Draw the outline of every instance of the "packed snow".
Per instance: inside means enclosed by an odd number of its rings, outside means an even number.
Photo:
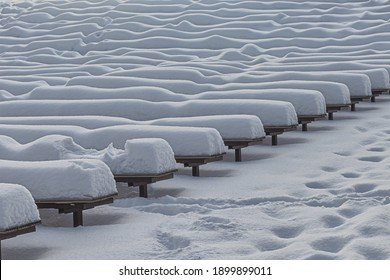
[[[191,171],[180,166],[175,178],[149,185],[149,199],[137,197],[139,193],[120,183],[111,186],[120,192],[113,203],[86,211],[84,227],[72,228],[72,215],[59,215],[53,210],[40,210],[42,223],[34,234],[22,235],[2,242],[3,259],[390,259],[390,216],[389,159],[389,95],[380,95],[375,102],[360,102],[353,113],[349,108],[340,109],[335,120],[316,120],[307,131],[287,131],[275,147],[267,137],[263,143],[243,150],[244,162],[235,162],[234,152],[226,150],[223,140],[244,133],[257,137],[264,137],[263,126],[297,124],[297,112],[323,114],[326,106],[348,106],[353,101],[370,98],[373,89],[389,89],[390,9],[389,1],[375,0],[310,1],[194,0],[18,0],[0,2],[0,134],[5,153],[11,156],[11,151],[25,151],[37,144],[49,145],[48,139],[58,137],[81,151],[125,151],[127,143],[138,143],[137,156],[164,157],[157,150],[143,151],[143,138],[160,138],[169,143],[175,156],[207,156],[225,154],[224,160],[206,164],[200,177],[191,177]],[[97,158],[48,161],[20,161],[0,160],[0,178],[15,178],[15,183],[27,186],[56,175],[75,188],[90,176],[102,176],[112,183],[112,174],[107,165]],[[77,191],[58,184],[50,187],[68,194]],[[11,157],[21,160],[15,152]],[[84,172],[90,175],[78,178]]]

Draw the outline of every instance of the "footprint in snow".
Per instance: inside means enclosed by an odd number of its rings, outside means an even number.
[[[364,127],[357,126],[353,128],[359,132],[364,133],[368,131],[369,130],[365,127]]]
[[[339,169],[338,168],[330,166],[324,166],[320,168],[322,169],[321,170],[325,171],[326,172],[335,172]]]
[[[337,211],[340,215],[346,218],[351,218],[356,216],[362,213],[361,212],[361,211],[355,208],[343,208],[345,209],[341,209]]]
[[[376,184],[364,183],[360,183],[362,184],[358,184],[354,185],[354,188],[357,193],[365,193],[370,191],[376,188],[377,186]]]
[[[358,160],[368,162],[380,162],[384,160],[385,158],[386,157],[378,156],[369,156],[365,157],[362,157],[358,158]]]
[[[307,187],[311,189],[327,189],[331,187],[331,184],[329,182],[323,181],[324,182],[319,181],[315,181],[313,182],[309,182],[305,184],[306,186]]]
[[[386,151],[386,148],[384,147],[375,147],[367,149],[367,151],[372,152],[382,152]]]
[[[274,251],[284,248],[288,245],[286,243],[279,240],[274,240],[266,239],[268,240],[264,240],[258,241],[255,245],[256,248],[263,252]]]
[[[362,175],[361,174],[353,172],[347,172],[340,174],[345,178],[352,178],[350,179],[354,178],[358,178]]]
[[[327,252],[332,253],[337,253],[341,251],[348,243],[349,239],[341,237],[333,236],[331,237],[327,237],[319,239],[311,243],[311,246],[313,249]]]
[[[298,236],[303,232],[304,228],[300,226],[282,226],[278,227],[275,227],[272,229],[271,230],[274,234],[280,238],[287,239],[294,238]]]
[[[385,260],[389,258],[390,256],[390,252],[387,252],[385,251],[381,248],[376,248],[368,246],[367,247],[366,245],[359,248],[358,253],[362,255],[364,257],[369,260]]]
[[[176,236],[169,233],[161,233],[161,232],[157,234],[157,239],[159,243],[169,250],[175,250],[182,249],[188,247],[191,243],[189,239],[185,237],[180,236]]]
[[[321,220],[326,228],[334,228],[339,226],[345,223],[345,219],[344,219],[341,217],[334,215],[326,215],[321,218]]]

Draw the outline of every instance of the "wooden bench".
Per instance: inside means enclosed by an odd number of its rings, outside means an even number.
[[[293,126],[277,127],[264,127],[264,129],[266,133],[266,135],[270,135],[272,138],[272,145],[276,145],[278,144],[277,137],[279,135],[284,133],[284,132],[296,130],[297,129],[297,125],[291,125]]]
[[[306,115],[304,116],[298,115],[298,123],[302,125],[302,131],[307,131],[307,125],[312,122],[317,120],[325,118],[326,114],[321,114],[323,115]]]
[[[114,198],[117,194],[113,194],[111,195],[102,197],[94,199],[88,200],[80,200],[70,201],[66,200],[62,201],[36,201],[36,205],[41,209],[58,209],[59,213],[73,213],[73,226],[75,227],[83,225],[83,211],[89,209],[102,205],[108,204],[113,202]]]
[[[376,101],[376,97],[383,94],[389,94],[390,89],[386,88],[381,88],[383,89],[372,89],[372,93],[371,102],[375,102]]]
[[[30,233],[36,231],[36,227],[39,223],[40,225],[40,221],[32,223],[23,225],[13,228],[2,231],[0,231],[0,260],[1,258],[1,241],[7,239],[15,237],[19,235]]]
[[[230,149],[234,149],[235,151],[235,161],[237,162],[241,162],[242,160],[242,156],[241,149],[249,146],[259,144],[263,142],[264,137],[261,138],[244,140],[242,139],[230,139],[224,140],[225,145]]]
[[[114,175],[114,178],[116,182],[123,182],[127,183],[129,187],[133,186],[134,187],[139,187],[139,196],[142,197],[147,198],[148,196],[148,192],[147,188],[148,184],[151,184],[160,181],[170,179],[174,177],[174,172],[178,171],[177,170],[173,170],[173,171],[152,175]]]
[[[192,176],[194,176],[198,177],[200,174],[199,170],[199,166],[202,165],[212,162],[219,161],[223,159],[224,154],[218,154],[218,155],[199,157],[190,157],[192,156],[184,157],[175,157],[176,161],[176,162],[184,164],[185,167],[192,167]]]

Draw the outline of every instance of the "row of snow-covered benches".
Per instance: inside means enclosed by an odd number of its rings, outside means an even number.
[[[258,143],[267,135],[272,135],[272,144],[277,145],[277,135],[296,128],[299,124],[307,131],[307,124],[325,116],[332,120],[335,112],[347,106],[355,111],[355,103],[368,99],[374,102],[377,95],[389,90],[388,58],[385,53],[372,54],[365,51],[368,47],[382,52],[388,48],[386,23],[377,28],[362,20],[352,27],[360,32],[348,42],[334,38],[327,40],[311,40],[310,36],[322,34],[327,23],[320,21],[308,32],[298,32],[296,23],[303,25],[314,20],[316,15],[303,16],[292,9],[283,10],[283,14],[267,14],[266,18],[293,28],[268,32],[261,31],[264,21],[256,11],[257,24],[240,17],[243,10],[251,11],[240,0],[235,5],[244,5],[237,15],[232,8],[225,23],[223,15],[216,11],[221,25],[216,28],[210,27],[215,19],[210,12],[197,20],[181,8],[183,4],[173,5],[166,11],[153,11],[164,14],[164,27],[149,25],[150,31],[129,33],[134,40],[118,35],[131,30],[134,25],[127,22],[108,24],[107,30],[88,30],[94,26],[89,24],[86,31],[73,25],[78,32],[67,32],[61,21],[56,23],[59,28],[54,30],[67,37],[49,40],[51,29],[46,29],[46,18],[36,17],[33,32],[23,32],[27,25],[16,17],[2,22],[0,49],[2,57],[0,68],[0,156],[1,178],[14,185],[0,185],[1,211],[16,219],[10,221],[0,220],[0,240],[30,231],[40,221],[34,206],[56,208],[62,213],[73,213],[75,226],[82,224],[82,211],[91,207],[111,202],[116,192],[115,181],[122,181],[140,187],[140,195],[147,197],[147,184],[172,177],[176,167],[175,162],[191,167],[195,176],[199,176],[199,165],[222,159],[226,147],[235,150],[236,161],[241,161],[241,148]],[[242,28],[239,37],[257,33],[263,40],[256,42],[246,37],[251,43],[228,36],[225,27]],[[179,40],[189,28],[195,28],[191,44]],[[183,22],[176,24],[174,16],[166,16],[175,9],[179,9]],[[347,6],[340,15],[327,15],[328,18],[349,17],[347,13],[354,10]],[[123,12],[134,8],[130,4],[113,8]],[[105,50],[111,48],[121,49],[120,56]],[[131,20],[141,23],[144,18],[141,14]],[[32,15],[35,10],[33,6],[25,13]],[[388,11],[383,11],[378,17],[387,17]],[[344,29],[336,34],[349,33],[350,29]],[[299,54],[301,45],[308,54]],[[366,24],[371,26],[366,30],[359,29]],[[200,56],[191,56],[198,48]],[[144,5],[145,12],[154,5]],[[194,4],[190,10],[195,12],[198,6]],[[53,189],[53,182],[61,182]],[[150,41],[139,41],[151,36]],[[90,57],[84,56],[88,51],[92,53]],[[188,25],[187,19],[196,21]]]

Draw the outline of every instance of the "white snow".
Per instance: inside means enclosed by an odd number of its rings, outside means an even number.
[[[116,149],[124,150],[126,140],[138,138],[163,138],[170,144],[175,154],[194,156],[227,153],[223,160],[202,166],[202,176],[194,178],[187,169],[180,167],[175,178],[149,186],[149,199],[142,198],[122,184],[117,184],[119,196],[114,203],[86,211],[85,227],[72,229],[71,216],[59,217],[55,211],[41,210],[42,223],[36,233],[2,241],[3,259],[223,259],[389,259],[390,255],[389,120],[389,95],[380,95],[375,102],[357,103],[356,112],[341,109],[335,120],[315,121],[308,132],[290,131],[281,137],[278,146],[271,146],[268,138],[263,144],[244,148],[242,162],[234,162],[234,152],[225,150],[221,136],[231,120],[235,127],[242,122],[225,114],[249,114],[243,123],[262,122],[265,127],[268,120],[296,122],[295,110],[300,103],[285,105],[280,111],[270,107],[260,114],[254,105],[265,101],[249,99],[197,100],[203,94],[253,94],[259,90],[300,89],[321,92],[327,105],[349,104],[351,98],[370,97],[372,89],[389,86],[390,54],[390,6],[388,1],[376,0],[267,1],[237,0],[92,0],[18,1],[0,2],[0,113],[9,124],[0,124],[0,135],[8,135],[23,145],[48,135],[58,134],[68,136],[85,149],[105,150],[111,142]],[[0,178],[10,176],[33,183],[50,175],[58,161],[36,163],[27,173],[37,175],[21,176],[19,170],[33,162],[1,161]],[[192,127],[154,127],[152,122],[168,125],[218,125],[219,129]],[[90,93],[88,100],[62,101],[48,99],[58,94],[58,99],[78,99]],[[224,116],[204,117],[206,111]],[[38,92],[36,100],[18,100],[32,96]],[[287,104],[280,101],[266,101],[267,104]],[[128,117],[135,116],[133,121],[112,116]],[[66,109],[55,104],[71,104]],[[71,168],[83,172],[89,168]],[[43,125],[17,125],[31,123]]]
[[[74,160],[42,161],[18,161],[0,160],[0,176],[3,183],[19,184],[25,186],[31,193],[35,201],[54,201],[65,200],[69,201],[76,200],[89,200],[115,194],[117,191],[113,176],[109,168],[102,161],[93,159],[76,159]]]
[[[11,138],[0,134],[0,159],[19,161],[40,161],[70,159],[95,159],[100,160],[108,166],[113,174],[118,175],[122,174],[131,175],[141,175],[158,174],[171,171],[176,169],[176,163],[172,149],[166,141],[162,139],[154,139],[152,138],[127,140],[123,150],[115,148],[111,144],[106,148],[102,150],[86,149],[75,143],[71,137],[56,135],[51,135],[40,138],[32,142],[23,145]]]
[[[0,183],[0,231],[4,231],[29,224],[41,221],[38,210],[34,200],[29,191],[24,187],[20,185],[12,184],[8,184]]]

